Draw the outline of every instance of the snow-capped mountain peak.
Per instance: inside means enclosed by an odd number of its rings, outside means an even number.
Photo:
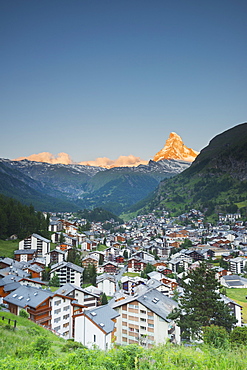
[[[165,144],[164,148],[157,152],[153,159],[155,162],[165,159],[170,159],[181,160],[189,162],[193,162],[199,153],[190,148],[186,147],[183,142],[181,137],[177,134],[175,132],[171,132]]]

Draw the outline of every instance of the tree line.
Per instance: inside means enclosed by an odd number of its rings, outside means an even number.
[[[33,233],[37,233],[44,237],[49,237],[48,229],[49,223],[49,217],[45,217],[42,212],[36,212],[32,205],[28,206],[21,203],[11,198],[0,195],[0,239],[6,239],[15,234],[20,239],[22,239]]]

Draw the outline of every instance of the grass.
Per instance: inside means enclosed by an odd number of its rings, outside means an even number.
[[[8,241],[2,240],[0,238],[0,255],[1,257],[5,257],[14,258],[14,251],[19,249],[19,240]]]
[[[229,289],[226,289],[226,296],[233,300],[237,303],[241,305],[243,307],[242,312],[242,318],[244,323],[247,323],[247,302],[246,298],[247,294],[247,288],[233,288]]]
[[[44,328],[37,325],[31,321],[27,319],[17,316],[7,312],[0,311],[0,317],[4,316],[5,318],[9,318],[13,320],[17,320],[17,326],[15,330],[12,329],[12,323],[10,328],[6,329],[7,320],[0,320],[0,358],[4,358],[7,354],[11,356],[15,356],[16,352],[21,348],[29,345],[39,336],[43,336],[50,340],[53,348],[57,350],[56,347],[64,344],[65,340],[58,337],[49,331]]]
[[[123,274],[123,276],[127,276],[132,277],[140,276],[140,273],[128,272],[127,272]]]
[[[102,244],[98,245],[96,250],[99,251],[103,251],[109,247],[105,246],[107,245]]]
[[[106,352],[100,350],[96,348],[92,350],[85,348],[74,349],[75,343],[66,342],[65,340],[56,336],[47,330],[26,319],[4,312],[0,312],[0,318],[3,314],[6,318],[17,319],[17,328],[14,330],[0,320],[0,370],[34,370],[38,369],[47,370],[76,370],[80,369],[89,370],[164,370],[192,370],[240,370],[247,369],[246,347],[237,346],[233,348],[219,349],[202,345],[190,347],[178,346],[169,344],[155,346],[150,349],[143,348],[137,345],[122,346],[118,346]],[[37,345],[49,344],[44,354]]]

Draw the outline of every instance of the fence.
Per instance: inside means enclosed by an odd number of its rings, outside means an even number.
[[[1,319],[4,320],[2,321],[7,320],[9,325],[11,325],[11,322],[13,322],[13,328],[15,329],[17,325],[17,320],[10,319],[3,316],[1,316]]]

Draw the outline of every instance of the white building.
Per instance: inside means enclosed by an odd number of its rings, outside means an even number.
[[[66,339],[68,339],[72,338],[72,325],[73,307],[71,303],[74,299],[66,296],[55,293],[51,300],[51,309],[52,307],[51,316],[51,328]]]
[[[133,296],[118,301],[112,306],[119,314],[116,326],[116,343],[121,345],[126,344],[138,344],[150,347],[155,344],[164,343],[168,340],[173,341],[171,342],[180,344],[180,328],[171,320],[167,318],[168,315],[178,304],[170,298],[167,297],[155,289],[143,287],[142,292]]]
[[[81,267],[70,262],[66,262],[65,261],[52,265],[50,275],[51,279],[56,273],[58,277],[60,282],[60,286],[62,286],[68,283],[74,284],[78,286],[81,286],[83,282],[83,274],[84,268]]]
[[[28,237],[19,242],[19,250],[37,250],[37,256],[40,257],[46,257],[46,254],[50,252],[50,240],[47,239],[39,235],[34,233]]]
[[[103,305],[96,308],[92,310],[84,310],[84,312],[78,315],[76,315],[74,319],[75,323],[75,333],[74,337],[75,341],[80,342],[87,347],[92,348],[95,346],[99,347],[102,350],[106,350],[111,348],[114,342],[115,321],[118,316],[117,312],[107,305]]]

